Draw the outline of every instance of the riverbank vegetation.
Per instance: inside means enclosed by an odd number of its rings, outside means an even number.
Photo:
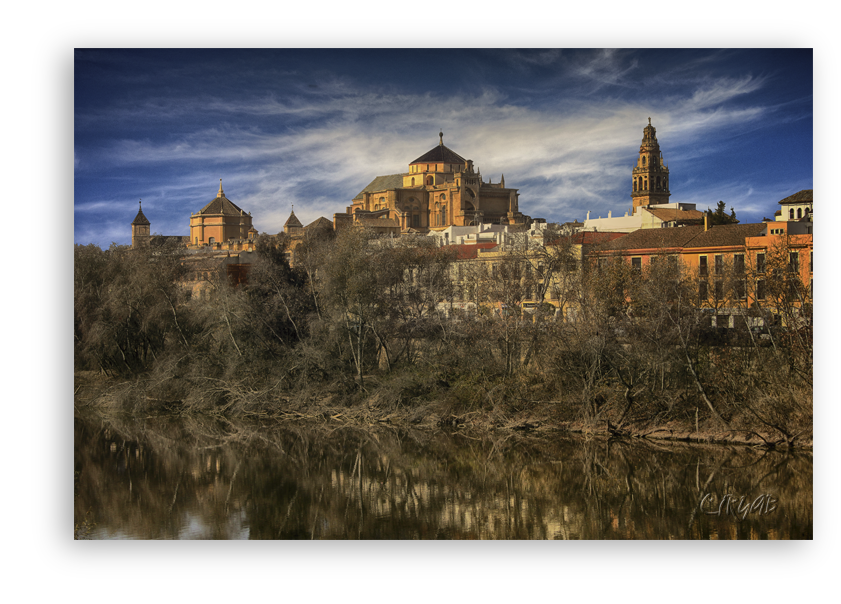
[[[232,286],[224,271],[206,273],[198,288],[176,249],[132,250],[122,247],[75,246],[74,351],[77,404],[128,412],[319,418],[329,421],[521,428],[552,426],[635,435],[704,435],[789,446],[812,440],[812,330],[801,321],[757,322],[764,309],[751,308],[729,329],[712,328],[709,315],[698,309],[698,279],[673,262],[658,262],[640,271],[620,260],[589,268],[573,261],[572,247],[556,237],[554,245],[500,258],[493,271],[458,259],[453,250],[398,240],[374,240],[362,230],[308,237],[295,248],[295,268],[287,263],[288,240],[261,236],[246,286]],[[802,286],[786,277],[778,288],[768,279],[768,296],[780,316],[802,306]],[[553,299],[563,300],[567,311],[559,318],[546,304],[527,313],[521,302],[547,284],[552,270]],[[454,300],[477,302],[478,312],[468,316],[447,305]]]

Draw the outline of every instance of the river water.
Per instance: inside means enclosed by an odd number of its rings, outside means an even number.
[[[332,424],[235,424],[204,419],[121,419],[76,416],[74,511],[77,537],[93,539],[812,539],[812,453],[786,453],[717,445],[660,444],[645,441],[511,433],[485,434],[381,428],[361,429]]]

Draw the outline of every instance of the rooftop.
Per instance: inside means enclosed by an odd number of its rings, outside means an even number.
[[[134,220],[132,221],[131,225],[150,225],[150,223],[143,213],[141,208],[138,212]]]
[[[765,223],[750,223],[748,224],[733,224],[712,226],[705,231],[703,225],[698,225],[672,228],[650,229],[640,229],[627,234],[615,240],[600,245],[596,251],[602,252],[617,251],[659,249],[685,249],[734,246],[743,246],[746,238],[759,236],[766,227]]]
[[[785,198],[778,203],[780,204],[798,203],[813,202],[813,189],[808,189],[806,190],[802,190],[790,196]]]
[[[676,221],[680,222],[689,221],[703,221],[704,213],[697,210],[689,210],[662,208],[652,208],[648,207],[644,209],[661,221],[667,222]]]
[[[442,144],[438,145],[410,163],[410,165],[424,163],[435,163],[458,164],[465,165],[467,160],[452,150]]]
[[[456,260],[463,260],[474,259],[478,257],[479,250],[488,250],[497,247],[498,244],[494,242],[483,242],[483,243],[442,246],[442,249],[456,251]]]
[[[745,238],[759,236],[766,227],[765,223],[749,223],[747,224],[738,224],[716,225],[711,227],[706,231],[702,231],[688,243],[683,247],[688,248],[693,248],[735,246],[742,246],[745,242]]]
[[[220,178],[220,185],[217,197],[201,209],[199,213],[204,214],[240,215],[246,213],[227,198],[226,199],[222,186],[222,182]]]
[[[295,228],[299,228],[303,227],[303,226],[299,219],[295,215],[293,210],[290,214],[289,218],[287,220],[284,224],[284,228],[288,227]]]
[[[643,249],[664,249],[685,247],[691,240],[703,231],[703,225],[672,228],[639,229],[616,239],[600,245],[596,251],[617,251]]]
[[[403,174],[391,174],[393,175],[378,176],[358,194],[352,200],[361,200],[364,193],[371,193],[395,189],[403,187]]]

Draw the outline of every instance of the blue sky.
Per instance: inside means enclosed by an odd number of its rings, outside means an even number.
[[[471,50],[467,49],[389,50],[97,50],[74,51],[74,241],[102,245],[130,243],[130,226],[140,198],[154,233],[188,234],[189,216],[214,198],[221,177],[227,197],[251,214],[260,233],[280,231],[293,203],[303,223],[344,210],[354,196],[376,176],[407,171],[408,163],[436,145],[442,128],[446,145],[475,163],[485,178],[519,189],[521,212],[560,222],[623,212],[631,206],[630,178],[645,124],[650,116],[671,174],[672,200],[696,203],[701,210],[724,200],[744,223],[772,216],[780,199],[813,185],[813,98],[811,49],[713,50]]]

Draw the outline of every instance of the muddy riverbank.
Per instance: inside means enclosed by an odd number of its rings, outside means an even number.
[[[178,400],[161,400],[148,397],[148,384],[110,379],[95,372],[78,372],[75,377],[74,405],[80,410],[87,409],[106,414],[143,417],[199,415],[212,418],[308,422],[336,426],[389,426],[434,429],[463,430],[468,432],[505,431],[532,433],[566,432],[573,434],[681,442],[729,444],[772,449],[811,449],[813,444],[811,429],[788,435],[758,422],[750,423],[747,416],[732,417],[727,428],[714,418],[698,419],[698,413],[673,414],[665,419],[650,419],[643,408],[631,411],[620,426],[611,417],[609,408],[591,417],[582,417],[580,406],[557,401],[531,401],[526,405],[502,401],[475,409],[458,408],[444,393],[438,397],[418,397],[408,400],[371,380],[369,392],[343,396],[329,389],[286,395],[255,392],[253,404],[201,409]]]

